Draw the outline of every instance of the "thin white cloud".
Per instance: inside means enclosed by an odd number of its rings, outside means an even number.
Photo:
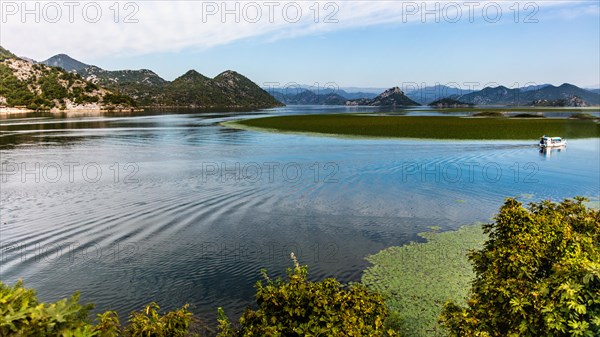
[[[259,38],[268,41],[308,35],[318,35],[333,31],[386,24],[436,24],[435,14],[421,15],[427,10],[435,10],[437,4],[439,21],[446,23],[455,19],[457,10],[461,12],[460,22],[468,22],[471,16],[481,21],[483,6],[490,2],[481,1],[479,6],[458,1],[336,1],[267,1],[118,1],[118,15],[113,1],[61,1],[49,2],[29,1],[24,9],[21,1],[1,1],[1,18],[0,43],[20,55],[43,59],[61,51],[83,60],[98,59],[111,55],[140,55],[161,52],[177,51],[188,48],[201,49],[222,45],[249,38]],[[573,2],[561,1],[536,1],[535,5],[541,7],[554,7],[568,19],[583,15],[598,13],[598,6],[583,1],[583,10],[573,10]],[[515,1],[494,2],[501,8],[503,15],[502,20],[511,20]],[[486,5],[494,7],[488,10],[488,14],[492,19],[496,5]],[[124,23],[126,19],[137,20],[137,23]],[[101,8],[102,15],[96,16],[96,8]],[[524,4],[532,1],[520,2],[522,12]],[[257,17],[257,7],[263,13]],[[475,6],[472,14],[468,6]],[[222,17],[225,9],[231,10]],[[58,9],[62,15],[57,17]],[[25,9],[31,10],[25,15]]]

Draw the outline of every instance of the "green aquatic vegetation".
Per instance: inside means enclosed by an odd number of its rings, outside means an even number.
[[[362,281],[368,288],[381,293],[385,297],[391,313],[386,323],[404,336],[444,336],[445,331],[438,325],[437,321],[443,305],[449,299],[463,304],[468,295],[469,286],[474,274],[467,258],[468,250],[481,248],[486,238],[480,225],[463,226],[458,231],[440,232],[428,232],[419,235],[428,241],[424,243],[411,243],[404,246],[388,248],[366,259],[374,265],[365,270]]]
[[[588,113],[575,113],[570,116],[570,118],[574,119],[593,120],[598,119],[598,117]]]
[[[587,112],[597,112],[599,111],[598,107],[523,107],[509,106],[501,107],[479,106],[475,106],[473,107],[440,108],[430,109],[412,108],[405,111],[421,111],[425,112],[435,111],[443,113],[469,112],[472,113],[488,112],[511,113],[528,112],[541,113],[545,112],[560,113]]]
[[[596,209],[600,209],[600,201],[596,200],[597,201],[590,201],[585,203],[586,207]]]
[[[505,117],[504,113],[499,111],[481,111],[483,112],[478,112],[472,115],[474,117]]]
[[[536,140],[543,134],[559,135],[564,138],[587,138],[600,137],[600,124],[586,120],[539,118],[524,119],[512,118],[471,118],[443,116],[381,116],[334,114],[325,115],[304,115],[280,116],[250,119],[225,123],[226,126],[246,128],[256,128],[262,130],[271,130],[279,132],[310,133],[343,136],[353,136],[395,138],[457,139],[471,140],[488,139]]]
[[[532,114],[534,113],[520,113],[510,117],[517,118],[544,118],[546,117],[542,114],[538,113]]]
[[[519,198],[523,199],[524,200],[530,200],[534,198],[535,196],[534,194],[528,193],[525,193],[521,194]]]

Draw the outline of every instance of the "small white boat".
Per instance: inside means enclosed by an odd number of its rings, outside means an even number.
[[[544,136],[540,138],[539,147],[542,148],[563,147],[567,145],[567,141],[566,140],[561,138],[562,137],[549,137],[544,135]]]

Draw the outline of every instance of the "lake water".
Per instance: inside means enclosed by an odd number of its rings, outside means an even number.
[[[532,141],[454,141],[350,139],[267,133],[232,129],[218,125],[221,121],[275,114],[339,112],[376,112],[367,108],[319,107],[289,107],[253,113],[160,112],[132,115],[81,116],[70,118],[40,114],[0,120],[2,176],[0,206],[1,280],[11,284],[21,277],[29,287],[36,288],[41,300],[53,301],[81,290],[83,302],[95,302],[97,310],[117,309],[123,315],[153,300],[168,310],[191,302],[193,312],[213,320],[220,305],[234,318],[253,301],[253,287],[264,267],[275,277],[291,265],[290,252],[295,252],[302,264],[309,264],[311,278],[336,277],[343,281],[359,281],[363,269],[368,266],[364,258],[384,248],[419,239],[417,234],[437,225],[446,231],[466,224],[489,221],[506,196],[515,196],[526,202],[544,199],[558,200],[579,195],[598,200],[600,192],[600,138],[571,140],[567,149],[541,154]]]

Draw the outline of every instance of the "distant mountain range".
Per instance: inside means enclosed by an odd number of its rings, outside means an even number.
[[[27,106],[33,108],[69,109],[85,106],[89,108],[124,108],[136,106],[161,107],[185,107],[254,109],[274,107],[287,104],[392,106],[417,106],[423,104],[445,107],[481,105],[516,106],[600,106],[600,89],[585,89],[566,83],[557,87],[549,84],[535,85],[514,89],[510,89],[503,86],[485,88],[474,92],[443,85],[415,89],[404,92],[398,87],[388,89],[377,95],[374,88],[348,88],[334,89],[330,88],[317,90],[310,86],[297,86],[293,88],[270,88],[268,92],[237,72],[228,70],[213,78],[209,78],[192,69],[173,81],[167,81],[149,69],[109,71],[74,59],[64,54],[59,54],[39,63],[27,58],[19,58],[0,46],[0,106]]]
[[[427,105],[434,101],[438,100],[455,95],[460,95],[465,94],[469,92],[468,90],[437,84],[438,85],[416,88],[418,89],[411,89],[407,88],[406,95],[411,99],[423,105]]]
[[[316,88],[309,86],[292,86],[294,87],[280,88],[265,88],[269,93],[279,101],[287,105],[344,105],[346,101],[355,99],[366,98],[375,98],[378,94],[366,92],[348,92],[342,89],[324,88]]]
[[[558,87],[549,84],[531,85],[519,88],[509,89],[503,86],[495,87],[487,87],[481,90],[473,91],[442,85],[438,85],[406,91],[406,95],[413,100],[422,104],[431,105],[432,102],[447,98],[456,100],[464,104],[479,105],[491,105],[530,106],[534,105],[573,106],[591,106],[600,104],[599,97],[600,89],[583,89],[566,83]]]
[[[600,105],[600,94],[566,83],[559,86],[545,85],[537,88],[527,89],[510,89],[503,86],[493,87],[487,87],[479,91],[466,94],[449,96],[450,98],[458,100],[462,102],[478,105],[502,105],[511,106],[554,105],[548,103],[556,102],[555,106],[595,106]]]
[[[551,84],[542,84],[538,85],[530,85],[519,88],[520,90],[524,92],[529,91],[541,89],[548,86],[551,86]]]
[[[308,90],[302,90],[296,94],[292,94],[281,91],[271,91],[271,95],[276,99],[281,102],[287,105],[344,105],[348,99],[344,97],[337,93],[332,92],[324,94],[318,94],[312,91]]]
[[[239,73],[229,70],[220,74],[213,79],[206,77],[193,69],[171,82],[165,80],[149,69],[111,71],[83,63],[63,54],[59,54],[41,62],[47,65],[58,66],[68,71],[77,73],[84,79],[93,83],[122,93],[131,97],[141,106],[160,107],[172,106],[181,107],[226,108],[254,109],[281,106],[282,104],[253,82]]]
[[[417,106],[421,104],[410,99],[397,87],[382,91],[379,95],[366,92],[358,92],[350,93],[344,90],[338,89],[315,89],[311,90],[299,86],[287,88],[270,88],[269,91],[278,101],[291,105],[350,105],[373,106]]]
[[[600,89],[589,89],[587,90],[593,93],[600,94]]]
[[[600,105],[599,93],[600,89],[583,89],[570,84],[564,84],[558,87],[548,84],[531,85],[515,89],[509,89],[503,86],[495,87],[489,87],[476,91],[468,90],[442,85],[438,85],[409,90],[403,94],[413,102],[403,102],[406,104],[399,104],[401,100],[395,104],[409,106],[417,104],[444,107],[463,107],[477,105],[516,106],[571,106],[575,107]],[[317,90],[308,86],[297,86],[285,89],[277,88],[270,88],[269,92],[279,101],[291,105],[319,105],[374,104],[370,101],[378,95],[366,92],[349,92],[345,90],[321,89]]]

